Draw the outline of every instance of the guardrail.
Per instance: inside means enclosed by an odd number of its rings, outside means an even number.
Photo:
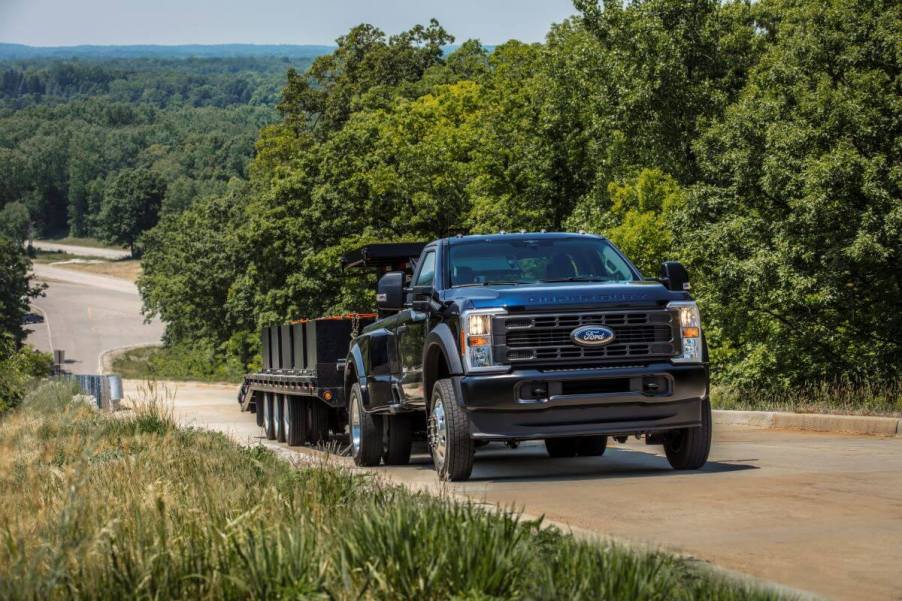
[[[82,393],[94,397],[98,409],[117,410],[122,397],[122,381],[121,376],[115,374],[107,375],[62,374],[57,377],[63,381],[77,383]]]

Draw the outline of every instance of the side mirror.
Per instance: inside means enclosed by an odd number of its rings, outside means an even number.
[[[379,309],[386,310],[400,310],[403,308],[404,284],[404,272],[399,271],[387,273],[380,278],[377,285],[377,305]]]
[[[689,291],[690,285],[688,273],[684,266],[680,262],[674,261],[664,261],[661,266],[659,278],[668,289],[674,291]]]

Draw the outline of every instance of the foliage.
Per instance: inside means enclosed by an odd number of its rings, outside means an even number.
[[[611,182],[608,187],[609,201],[604,208],[594,205],[594,197],[588,197],[578,206],[570,217],[571,229],[578,229],[579,225],[590,231],[606,234],[636,265],[644,274],[655,274],[662,259],[671,257],[676,258],[680,249],[674,246],[673,226],[678,212],[685,207],[685,192],[673,178],[656,169],[644,169],[634,178],[622,182]]]
[[[43,353],[26,346],[17,349],[11,336],[4,333],[0,338],[0,414],[20,404],[34,379],[51,375],[53,357],[47,353]]]
[[[239,383],[255,357],[249,349],[244,351],[247,359],[242,362],[238,350],[229,353],[224,349],[213,347],[209,342],[201,340],[192,344],[182,343],[160,347],[152,346],[128,350],[113,361],[112,370],[126,379],[220,382]]]
[[[167,183],[162,211],[177,213],[186,208],[197,198],[225,191],[229,178],[243,176],[259,128],[277,117],[274,107],[287,68],[303,68],[311,63],[309,58],[255,57],[226,58],[70,60],[34,59],[0,63],[0,207],[14,201],[27,205],[38,236],[69,234],[77,236],[98,235],[98,218],[106,188],[121,169],[150,169]]]
[[[706,317],[713,326],[709,343],[725,378],[736,385],[796,385],[810,380],[896,378],[902,375],[902,314],[899,310],[902,286],[898,271],[902,258],[902,107],[901,5],[893,2],[766,2],[761,8],[772,12],[768,47],[737,101],[695,143],[706,181],[694,188],[680,230],[685,253],[695,275]]]
[[[29,274],[31,262],[22,246],[0,235],[0,338],[10,337],[17,349],[26,336],[22,326],[26,314],[29,308],[29,300],[40,295],[43,287],[31,285],[32,278]]]
[[[105,189],[101,211],[98,217],[99,232],[103,241],[114,244],[127,245],[134,255],[135,244],[143,232],[156,225],[165,191],[165,182],[157,175],[146,169],[128,169],[121,171],[115,175]]]
[[[4,206],[0,211],[0,236],[4,236],[8,239],[20,245],[24,244],[30,237],[31,222],[28,210],[24,204],[20,202],[13,202]]]
[[[902,216],[900,198],[900,7],[890,2],[821,3],[814,0],[717,1],[647,0],[632,2],[577,0],[578,15],[551,27],[545,44],[504,43],[489,53],[473,40],[446,54],[437,50],[451,37],[436,22],[392,37],[364,24],[340,39],[335,54],[318,59],[307,73],[290,73],[279,106],[281,120],[262,128],[246,182],[188,209],[184,220],[164,219],[150,237],[142,289],[149,313],[164,316],[171,341],[203,339],[219,349],[233,337],[248,341],[258,326],[286,319],[372,307],[371,280],[337,269],[342,253],[367,241],[427,240],[448,234],[519,229],[586,229],[607,234],[649,274],[663,258],[686,261],[701,304],[716,379],[744,389],[786,390],[811,382],[894,382],[902,369],[899,265]],[[201,270],[184,267],[186,258],[205,251]]]
[[[781,595],[694,569],[688,561],[660,552],[629,549],[611,542],[583,541],[512,513],[413,492],[327,463],[295,467],[262,447],[242,448],[220,433],[178,429],[157,396],[139,400],[133,415],[112,417],[71,401],[71,392],[58,385],[44,386],[29,396],[23,407],[0,422],[0,519],[0,598],[14,600],[80,597],[95,599],[148,598],[161,599],[564,599],[685,600],[694,599],[777,600]]]

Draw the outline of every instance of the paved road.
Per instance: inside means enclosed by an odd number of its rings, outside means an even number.
[[[612,446],[602,458],[549,459],[540,445],[530,444],[513,451],[496,445],[478,453],[472,481],[450,486],[453,491],[478,499],[520,509],[580,528],[685,552],[719,565],[792,587],[839,599],[902,599],[902,439],[718,427],[708,467],[696,473],[675,473],[660,452],[637,441]],[[171,384],[176,415],[183,423],[225,432],[243,444],[262,442],[253,415],[239,412],[235,386]],[[415,488],[437,487],[429,459],[421,452],[410,466],[378,469],[389,478]],[[136,394],[137,382],[126,382],[126,394]],[[291,449],[301,457],[310,457],[310,449]]]
[[[53,242],[36,240],[32,242],[33,247],[39,250],[63,252],[76,255],[95,257],[109,259],[113,260],[129,258],[131,253],[126,250],[116,249],[100,248],[72,245],[60,244]]]
[[[68,360],[64,368],[71,373],[98,373],[98,356],[105,351],[126,346],[160,343],[164,326],[157,320],[145,325],[141,312],[141,301],[135,284],[124,280],[35,263],[34,270],[36,278],[49,284],[44,296],[32,302],[45,316],[45,323],[28,326],[32,332],[27,341],[40,350],[64,349]]]

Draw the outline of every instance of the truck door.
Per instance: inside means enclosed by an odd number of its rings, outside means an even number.
[[[401,373],[399,375],[399,382],[405,401],[416,403],[425,400],[423,381],[423,349],[427,332],[428,317],[426,313],[409,308],[399,313],[398,326],[396,330]],[[410,296],[412,300],[432,297],[435,277],[436,263],[436,248],[426,248],[413,277]]]

